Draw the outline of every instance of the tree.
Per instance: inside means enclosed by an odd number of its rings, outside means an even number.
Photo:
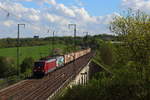
[[[29,70],[30,69],[31,71],[34,65],[34,59],[32,57],[28,57],[24,59],[21,65],[21,73],[23,73]]]
[[[120,55],[125,55],[128,58],[124,61],[126,61],[126,64],[131,61],[132,61],[137,65],[136,70],[141,73],[143,78],[146,78],[144,74],[146,73],[147,69],[149,69],[150,61],[150,45],[149,47],[150,41],[150,16],[144,13],[139,11],[133,12],[132,10],[128,10],[128,12],[123,15],[125,16],[118,17],[117,16],[111,24],[110,28],[112,32],[113,32],[120,37],[120,41],[124,42],[119,46],[124,49],[123,52],[119,52],[123,54]],[[121,56],[119,57],[122,58]]]
[[[142,64],[148,64],[149,62],[150,51],[149,53],[150,48],[149,43],[150,45],[150,22],[150,16],[145,14],[145,13],[139,11],[135,12],[134,12],[131,10],[129,10],[127,14],[123,16],[119,17],[116,17],[112,23],[111,24],[111,31],[113,32],[120,37],[120,41],[124,42],[123,43],[124,49],[126,49],[129,54],[129,59],[133,60],[134,61],[138,62]]]
[[[107,58],[108,57],[107,52],[111,52],[112,55],[115,56],[115,62],[110,62],[114,64],[111,64],[107,63],[107,65],[113,66],[111,69],[112,74],[110,75],[106,74],[109,72],[103,71],[99,73],[94,78],[94,79],[90,81],[90,83],[86,86],[77,86],[70,89],[68,91],[65,95],[60,98],[60,100],[83,100],[83,98],[86,100],[101,100],[99,99],[106,100],[149,100],[150,96],[150,76],[149,78],[150,72],[150,40],[150,16],[145,14],[144,13],[139,11],[135,12],[131,10],[129,10],[125,15],[118,17],[116,17],[112,23],[110,28],[112,32],[113,32],[118,36],[120,41],[122,41],[118,44],[114,44],[114,50],[111,50],[112,48],[107,47],[106,43],[104,43],[100,41],[98,43],[97,53],[95,58],[99,63],[103,63],[106,64]]]
[[[9,57],[2,57],[1,55],[0,60],[0,77],[2,78],[7,77],[13,75],[15,75],[17,71],[17,68],[15,67],[15,63],[14,59],[13,59]]]

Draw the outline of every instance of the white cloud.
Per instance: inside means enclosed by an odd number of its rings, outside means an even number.
[[[40,19],[41,18],[37,15],[29,15],[29,18],[34,21],[39,21]]]
[[[41,5],[42,4],[47,3],[52,5],[56,5],[56,3],[57,5],[56,0],[21,0],[23,1],[30,2],[34,2]],[[20,0],[11,0],[14,1],[22,1]]]
[[[56,5],[56,1],[54,0],[46,0],[44,1],[52,5]]]
[[[72,9],[71,9],[67,7],[63,4],[58,4],[58,5],[54,7],[54,9],[67,16],[75,17],[75,14]]]
[[[14,24],[14,21],[10,20],[6,20],[8,21],[4,21],[3,24],[8,27],[9,27]]]
[[[69,31],[68,30],[68,24],[73,23],[77,24],[78,31],[78,35],[82,35],[81,33],[84,31],[88,31],[96,34],[109,32],[108,25],[111,20],[112,20],[113,16],[119,15],[117,13],[113,13],[105,16],[93,16],[89,14],[87,10],[82,7],[72,6],[67,6],[63,4],[59,4],[54,0],[27,0],[25,1],[32,2],[38,1],[41,3],[46,3],[51,5],[50,7],[46,7],[38,9],[30,8],[28,8],[24,6],[18,2],[20,0],[16,0],[16,2],[12,2],[8,6],[6,2],[0,2],[0,6],[9,11],[19,17],[17,17],[17,18],[10,14],[10,15],[7,19],[7,13],[4,11],[0,10],[0,23],[2,23],[0,29],[0,33],[5,33],[7,32],[6,36],[10,36],[9,32],[8,31],[11,30],[10,32],[16,32],[17,24],[20,23],[24,23],[26,24],[27,28],[26,26],[24,33],[24,36],[32,36],[36,33],[41,34],[41,36],[45,36],[48,35],[47,30],[48,29],[50,28],[52,31],[52,28],[59,31],[59,35],[66,35],[73,34]],[[8,28],[9,26],[9,30]],[[80,33],[79,31],[80,29]]]
[[[126,8],[131,8],[135,10],[139,10],[137,9],[150,13],[150,0],[122,0],[122,6]]]

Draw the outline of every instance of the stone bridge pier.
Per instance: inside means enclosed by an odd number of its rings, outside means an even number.
[[[69,86],[78,85],[86,85],[89,79],[89,72],[90,66],[90,62],[88,62],[88,64],[78,73],[79,74],[75,76],[77,77],[73,78],[75,79],[71,81],[73,82],[70,82]]]

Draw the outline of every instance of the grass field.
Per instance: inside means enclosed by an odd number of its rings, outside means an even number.
[[[40,58],[41,57],[46,56],[51,52],[52,48],[52,46],[48,45],[43,45],[45,46],[39,46],[25,47],[20,47],[20,64],[22,62],[24,58],[28,57],[32,57],[36,60]],[[14,48],[0,48],[0,56],[11,57],[13,57],[16,61],[17,55],[16,57],[17,52],[17,48],[16,47]],[[63,49],[67,46],[61,44],[61,45],[58,44],[54,46],[54,48],[58,48]]]

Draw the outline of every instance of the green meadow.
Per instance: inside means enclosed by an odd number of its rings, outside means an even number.
[[[26,47],[22,47],[18,48],[20,49],[20,64],[22,62],[24,58],[28,57],[32,57],[36,60],[44,56],[45,56],[49,55],[52,50],[52,46],[48,45],[44,45],[42,46],[38,46]],[[15,47],[13,48],[0,48],[0,56],[11,57],[15,59],[16,61],[17,55],[17,48]],[[60,44],[58,44],[54,46],[54,48],[58,48],[63,49],[67,46]]]

